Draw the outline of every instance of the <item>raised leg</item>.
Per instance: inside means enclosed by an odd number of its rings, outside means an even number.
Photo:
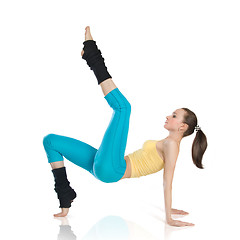
[[[119,181],[123,177],[126,170],[126,162],[124,158],[124,154],[126,146],[129,125],[129,121],[131,110],[131,105],[125,97],[119,90],[112,80],[111,76],[108,72],[104,62],[104,58],[102,57],[101,53],[91,35],[89,25],[85,29],[85,36],[84,47],[82,51],[82,58],[86,60],[89,67],[93,70],[98,82],[102,89],[104,97],[107,101],[109,105],[114,111],[112,115],[112,118],[107,129],[105,133],[101,144],[95,156],[93,167],[93,174],[100,180],[107,183]]]
[[[100,83],[99,85],[101,86],[104,96],[105,96],[111,91],[116,88],[117,88],[117,87],[113,81],[112,78],[107,78],[107,79]],[[90,28],[88,25],[85,29],[85,41],[89,40],[93,40],[90,30]],[[83,57],[84,51],[84,50],[82,50],[81,54]]]
[[[127,140],[131,110],[131,105],[125,97],[117,87],[111,91],[104,97],[107,101],[110,107],[114,110],[108,127],[105,133],[101,144],[95,156],[93,167],[93,174],[100,180],[107,183],[120,181],[119,180],[123,177],[126,170],[126,162],[124,156]]]
[[[110,78],[106,80],[101,83],[100,84],[100,85],[102,89],[102,91],[104,95],[105,96],[114,89],[117,88],[117,87],[113,81],[112,78]]]

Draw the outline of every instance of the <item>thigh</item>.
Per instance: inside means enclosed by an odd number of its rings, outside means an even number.
[[[94,174],[101,180],[105,182],[115,182],[121,179],[125,172],[126,168],[126,162],[124,158],[124,155],[126,147],[129,127],[129,122],[131,111],[131,105],[118,89],[115,89],[105,96],[105,97],[109,104],[114,110],[113,114],[100,146],[96,154],[93,167]]]
[[[92,169],[94,160],[97,150],[97,149],[86,143],[82,141],[72,138],[60,135],[54,134],[48,134],[48,135],[44,137],[43,143],[48,157],[49,162],[62,161],[64,156],[67,160],[68,160],[77,165],[85,169],[90,172],[92,172]]]

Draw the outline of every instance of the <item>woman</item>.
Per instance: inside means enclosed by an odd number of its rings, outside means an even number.
[[[175,220],[171,218],[171,214],[180,214],[184,215],[189,213],[183,211],[171,208],[172,196],[171,197],[173,175],[179,151],[180,142],[182,138],[193,133],[195,128],[198,130],[192,146],[192,155],[194,164],[199,168],[203,168],[202,163],[202,157],[207,147],[207,141],[206,137],[197,124],[197,119],[195,114],[187,108],[182,108],[175,110],[171,116],[167,116],[166,122],[164,126],[169,132],[169,136],[159,141],[153,140],[148,140],[143,144],[143,148],[124,156],[127,140],[131,110],[131,105],[114,83],[111,76],[108,71],[101,53],[91,35],[89,25],[85,29],[85,36],[84,47],[81,53],[82,58],[86,60],[89,67],[93,71],[102,90],[105,98],[109,105],[113,110],[112,118],[106,131],[99,149],[97,149],[84,142],[72,138],[54,134],[49,134],[43,138],[43,143],[48,159],[48,161],[51,165],[55,181],[55,188],[60,204],[62,211],[54,216],[58,217],[62,217],[67,215],[73,201],[77,195],[75,191],[70,187],[70,183],[67,178],[66,169],[64,166],[63,156],[67,159],[90,172],[93,176],[102,181],[107,183],[116,182],[122,179],[127,178],[138,177],[154,173],[164,168],[163,181],[165,201],[166,220],[169,225],[176,226],[192,226],[195,224]]]

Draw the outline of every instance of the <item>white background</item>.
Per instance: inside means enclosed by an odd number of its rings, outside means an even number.
[[[13,1],[9,0],[0,2],[0,50],[1,154],[1,235],[6,239],[75,239],[67,232],[59,232],[60,225],[70,225],[76,239],[196,239],[224,237],[238,239],[239,233],[239,138],[239,96],[240,64],[239,1],[226,0],[178,1],[125,1],[55,1],[51,0],[31,1]],[[78,195],[71,207],[67,217],[54,219],[53,214],[60,211],[52,174],[42,142],[44,136],[50,133],[60,134],[78,139],[98,148],[112,115],[112,110],[108,105],[93,73],[81,57],[86,26],[90,26],[92,35],[103,55],[106,64],[115,84],[131,103],[132,109],[128,139],[125,155],[142,147],[144,141],[150,139],[160,140],[168,135],[168,131],[163,127],[167,116],[178,108],[187,107],[196,113],[200,127],[207,136],[208,147],[203,157],[204,169],[199,169],[192,163],[191,148],[195,133],[183,139],[173,181],[172,207],[190,212],[189,216],[172,218],[195,223],[194,227],[177,228],[165,224],[164,199],[162,181],[163,171],[143,177],[123,180],[116,183],[108,184],[99,181],[86,171],[65,159],[68,178]]]

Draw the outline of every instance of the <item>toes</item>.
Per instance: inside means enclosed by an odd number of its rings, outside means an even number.
[[[56,217],[61,217],[61,214],[63,213],[59,213],[57,214],[53,214],[55,218]]]
[[[90,27],[88,26],[84,29],[86,30],[85,33],[85,40],[93,40],[92,36],[90,32]]]
[[[88,25],[85,29],[85,35],[91,34],[90,33],[90,29]]]
[[[64,213],[57,213],[59,214],[54,214],[54,217],[64,217],[68,214]]]

